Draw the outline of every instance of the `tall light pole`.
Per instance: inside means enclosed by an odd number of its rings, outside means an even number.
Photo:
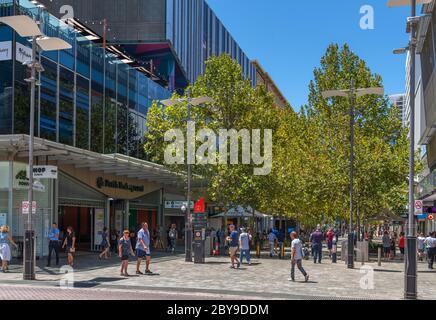
[[[352,79],[351,82],[350,89],[344,90],[332,90],[321,92],[324,99],[335,97],[348,97],[350,107],[349,111],[350,123],[350,168],[349,175],[350,179],[349,190],[349,219],[348,242],[347,264],[348,268],[353,269],[354,267],[354,250],[353,227],[353,179],[354,169],[353,171],[354,163],[354,134],[355,112],[355,98],[370,94],[383,95],[384,93],[384,89],[379,87],[367,88],[362,88],[356,89],[354,79]]]
[[[188,138],[187,149],[187,203],[186,210],[184,210],[185,216],[185,262],[192,262],[192,233],[190,205],[191,199],[191,165],[195,160],[195,152],[193,156],[194,158],[192,160],[192,154],[195,148],[195,144],[193,147],[190,142],[192,140]],[[182,103],[187,101],[187,136],[189,133],[188,127],[189,128],[193,126],[193,122],[191,118],[191,105],[196,106],[207,103],[213,103],[214,101],[212,98],[204,96],[201,97],[191,98],[188,91],[188,97],[175,100],[164,100],[159,102],[166,106],[170,106]]]
[[[13,29],[22,37],[31,38],[32,44],[32,56],[31,61],[25,63],[31,70],[31,77],[24,80],[31,84],[30,104],[29,151],[29,183],[28,198],[29,210],[27,220],[27,224],[24,237],[25,241],[24,250],[24,263],[23,280],[35,280],[35,233],[32,227],[33,195],[33,159],[34,137],[35,92],[37,81],[36,72],[42,72],[43,68],[37,60],[37,53],[38,47],[40,52],[47,51],[70,49],[71,45],[59,38],[52,38],[44,36],[40,30],[38,24],[29,17],[24,15],[1,17],[0,22],[7,25]]]
[[[415,125],[415,85],[416,81],[415,77],[416,59],[416,43],[417,45],[416,32],[420,17],[416,17],[416,4],[426,4],[432,2],[432,0],[388,0],[388,7],[406,6],[411,5],[411,16],[407,21],[407,31],[410,32],[410,38],[409,45],[404,48],[394,50],[394,54],[399,54],[404,53],[409,49],[410,59],[410,96],[409,100],[410,114],[410,143],[409,166],[409,204],[408,225],[406,239],[407,243],[406,248],[404,291],[404,299],[417,299],[417,268],[416,245],[415,220],[414,211],[415,206],[414,202],[414,161],[415,147],[414,143]]]

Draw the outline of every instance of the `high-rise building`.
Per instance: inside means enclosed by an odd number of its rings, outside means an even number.
[[[405,110],[406,94],[393,94],[395,95],[390,95],[389,98],[392,104],[398,108],[400,112],[399,116],[401,121],[404,126],[405,122]]]

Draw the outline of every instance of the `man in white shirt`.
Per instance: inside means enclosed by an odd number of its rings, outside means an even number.
[[[271,229],[267,237],[270,247],[270,257],[274,257],[273,256],[275,253],[274,249],[275,247],[275,242],[277,239],[277,238],[272,229]]]
[[[251,265],[250,258],[250,243],[252,239],[252,236],[246,232],[245,228],[241,228],[241,233],[239,237],[240,249],[240,262],[242,265],[243,259],[245,255],[248,265]]]
[[[295,281],[295,266],[297,263],[297,266],[300,271],[303,275],[306,283],[309,279],[309,276],[303,268],[302,265],[303,254],[302,247],[302,243],[299,238],[298,240],[298,236],[297,232],[293,231],[290,235],[292,241],[291,244],[291,277],[287,280],[294,281]]]
[[[429,269],[433,269],[434,260],[436,255],[436,232],[432,232],[428,238],[426,239],[426,243],[428,247],[428,267]]]

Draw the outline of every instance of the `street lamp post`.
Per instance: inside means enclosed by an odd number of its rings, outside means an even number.
[[[190,145],[190,139],[188,139],[187,148],[187,203],[185,211],[184,209],[185,217],[185,262],[192,262],[192,237],[191,214],[191,210],[190,206],[191,198],[191,165],[195,159],[195,154],[193,160],[191,154],[191,148],[196,147]],[[188,92],[188,97],[175,100],[167,100],[159,101],[165,106],[169,106],[177,104],[184,102],[187,102],[187,129],[191,126],[192,122],[191,115],[191,107],[192,105],[196,106],[207,103],[213,103],[214,101],[212,98],[204,96],[201,97],[191,98]]]
[[[407,25],[407,30],[410,34],[409,46],[403,48],[394,50],[394,54],[400,54],[409,51],[410,57],[410,96],[409,100],[410,112],[410,143],[409,166],[409,206],[408,223],[406,239],[405,279],[404,280],[404,299],[417,299],[417,268],[416,245],[415,220],[414,211],[415,206],[414,202],[414,161],[415,147],[414,143],[415,129],[415,85],[416,81],[415,77],[416,61],[416,43],[417,45],[416,32],[420,17],[416,17],[416,8],[417,4],[426,4],[432,2],[432,0],[388,0],[388,7],[406,6],[411,5],[411,17],[408,18]]]
[[[349,220],[348,241],[347,264],[348,268],[353,269],[354,267],[354,250],[353,227],[353,179],[354,169],[353,171],[354,163],[354,135],[355,113],[355,97],[358,97],[371,94],[382,95],[384,94],[384,89],[379,87],[369,88],[364,88],[356,89],[354,78],[351,81],[350,89],[344,90],[332,90],[321,92],[324,99],[335,97],[348,97],[350,106],[349,112],[350,120],[350,168],[349,175],[350,179],[349,192]]]
[[[31,76],[24,81],[31,83],[30,106],[29,143],[29,159],[28,163],[29,169],[29,179],[28,202],[29,208],[27,220],[27,224],[24,237],[25,241],[24,250],[24,263],[23,280],[35,280],[35,232],[32,227],[33,195],[33,160],[34,138],[34,125],[35,103],[35,93],[37,82],[36,72],[42,72],[43,68],[37,60],[37,51],[39,46],[39,51],[48,51],[70,49],[71,45],[67,43],[63,40],[58,38],[45,37],[40,30],[38,24],[29,17],[24,15],[13,16],[1,17],[0,22],[10,27],[22,37],[27,38],[31,38],[32,42],[32,56],[31,61],[25,63],[31,70]]]

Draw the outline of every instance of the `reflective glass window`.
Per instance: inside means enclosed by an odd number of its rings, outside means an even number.
[[[59,37],[69,43],[72,47],[71,49],[67,50],[63,50],[59,52],[59,60],[60,64],[72,70],[76,69],[75,68],[75,56],[76,38],[75,40],[76,32],[72,29],[71,28],[64,26],[66,27],[59,27]]]
[[[74,76],[73,72],[65,68],[60,67],[59,78],[59,142],[64,144],[73,145],[73,129],[74,107]]]
[[[56,112],[57,90],[57,64],[45,58],[41,58],[42,65],[45,71],[41,73],[40,103],[40,137],[54,141],[56,141]]]
[[[116,107],[116,64],[111,61],[110,59],[106,59],[105,68],[105,97],[104,120],[104,153],[108,154],[115,153],[116,149]]]
[[[104,91],[104,54],[102,49],[97,47],[92,47],[92,60],[91,83],[91,150],[95,152],[103,153],[103,139],[104,129],[103,131],[104,119],[103,97]]]
[[[3,70],[0,73],[0,134],[12,134],[12,65],[12,30],[8,27],[4,26],[0,26],[0,49],[2,52],[2,56],[7,57],[7,56],[11,57],[7,60],[0,61],[0,70]]]
[[[81,38],[78,37],[77,46],[77,63],[76,72],[85,77],[88,78],[90,77],[90,52],[91,44],[88,40]]]
[[[129,127],[128,118],[127,98],[128,74],[127,65],[123,64],[118,64],[117,91],[117,153],[127,154],[127,149],[128,145],[127,141],[128,137],[128,132],[133,124],[131,123]]]
[[[77,75],[76,82],[76,146],[83,149],[89,149],[89,80]]]

